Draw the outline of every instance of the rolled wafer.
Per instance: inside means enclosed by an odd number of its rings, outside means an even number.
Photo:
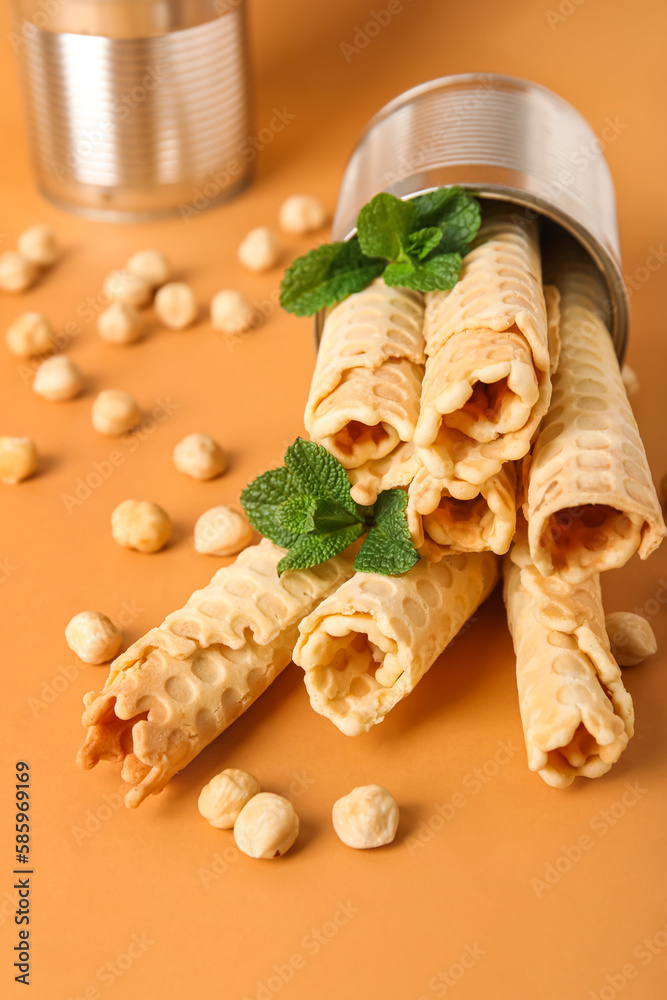
[[[426,293],[425,331],[427,358],[418,422],[414,435],[421,461],[434,478],[446,479],[459,478],[478,486],[497,473],[505,462],[521,459],[529,450],[533,438],[550,402],[552,373],[558,361],[558,293],[542,286],[537,224],[504,207],[485,204],[484,221],[470,253],[464,258],[460,280],[452,290]]]
[[[367,462],[381,459],[390,454],[401,441],[410,441],[417,423],[424,357],[423,318],[423,295],[412,290],[387,287],[379,277],[364,290],[351,295],[333,308],[326,319],[304,418],[306,428],[313,440],[327,448],[348,469],[357,468]]]
[[[83,721],[88,733],[76,760],[82,768],[92,768],[102,759],[122,762],[122,779],[130,786],[125,796],[126,806],[137,807],[147,795],[159,792],[176,772],[183,768],[257,699],[290,661],[301,618],[352,574],[351,560],[343,555],[306,571],[286,571],[279,579],[276,566],[285,551],[264,538],[259,544],[243,551],[232,565],[219,569],[207,587],[194,593],[183,608],[167,616],[162,625],[151,630],[114,661],[102,693],[85,695]]]
[[[558,576],[544,578],[532,563],[526,541],[518,541],[506,558],[504,594],[509,625],[517,658],[517,679],[520,709],[529,767],[553,787],[568,787],[577,775],[593,778],[604,774],[620,756],[634,732],[634,714],[631,697],[624,687],[620,670],[611,653],[606,630],[598,575],[583,582],[571,583]]]
[[[391,453],[383,458],[369,461],[357,468],[348,470],[348,474],[351,484],[351,495],[355,502],[367,506],[375,503],[379,494],[385,490],[400,487],[407,487],[422,466],[417,456],[413,442],[401,442]]]
[[[528,519],[531,559],[544,576],[558,571],[568,582],[580,582],[602,571],[624,565],[636,550],[643,560],[659,545],[665,534],[665,524],[638,429],[622,380],[612,342],[601,315],[607,295],[595,267],[572,240],[565,248],[561,247],[551,267],[551,276],[561,291],[560,364],[554,376],[551,406],[543,421],[527,471],[527,501],[524,508]]]
[[[358,735],[380,722],[397,703],[410,693],[465,622],[492,590],[497,578],[496,557],[489,553],[445,556],[438,564],[421,560],[405,574],[395,577],[357,573],[317,607],[299,626],[300,636],[294,651],[294,661],[304,668],[307,691],[314,710],[329,719],[346,735]]]
[[[462,483],[434,479],[423,466],[411,482],[408,492],[407,519],[413,541],[420,554],[433,561],[439,561],[444,554],[455,552],[476,552],[490,550],[497,554],[507,553],[516,527],[516,475],[513,463],[505,463],[499,472],[479,488],[469,486],[467,490],[461,490]]]

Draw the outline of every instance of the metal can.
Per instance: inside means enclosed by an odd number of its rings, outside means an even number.
[[[485,198],[505,201],[521,206],[526,213],[546,217],[564,228],[580,242],[598,266],[608,288],[607,321],[619,359],[623,358],[628,334],[628,298],[621,269],[614,189],[610,171],[595,133],[585,119],[567,101],[536,83],[497,74],[473,73],[440,78],[411,89],[390,102],[371,119],[349,160],[342,182],[332,229],[332,240],[347,240],[355,231],[359,209],[382,190],[403,198],[411,198],[445,185],[460,185]],[[321,332],[322,318],[316,318],[316,338]]]
[[[45,196],[62,207],[101,220],[123,221],[177,214],[187,217],[231,197],[251,179],[251,159],[242,155],[251,129],[245,13],[245,0],[50,0],[14,0],[14,29],[12,40],[20,61],[31,151],[39,185]]]

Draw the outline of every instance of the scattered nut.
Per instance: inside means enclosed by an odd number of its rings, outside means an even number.
[[[152,502],[129,499],[120,503],[114,510],[111,516],[112,537],[119,545],[146,553],[152,553],[160,550],[170,538],[172,530],[171,520],[163,508]]]
[[[7,330],[6,335],[7,346],[11,353],[19,357],[34,357],[51,352],[55,345],[55,334],[48,320],[41,314],[34,312],[27,312],[18,316]]]
[[[130,257],[126,264],[126,270],[144,280],[154,289],[168,282],[171,270],[169,263],[164,255],[158,250],[150,249],[137,252]]]
[[[15,293],[23,292],[34,283],[38,275],[38,271],[35,265],[21,254],[16,251],[6,251],[0,255],[0,290]]]
[[[99,334],[105,341],[115,344],[126,344],[135,342],[142,336],[144,325],[142,318],[136,309],[127,303],[115,300],[98,316],[97,325]]]
[[[17,247],[20,254],[27,260],[39,267],[45,268],[51,266],[56,260],[58,256],[58,247],[53,229],[49,225],[41,224],[32,227],[22,232],[17,241]]]
[[[69,357],[62,355],[57,355],[44,361],[37,370],[33,384],[34,392],[46,399],[54,401],[68,400],[77,396],[81,390],[83,383],[82,375],[78,366]]]
[[[244,266],[253,271],[263,271],[274,267],[278,262],[281,256],[279,243],[276,234],[269,228],[264,226],[256,228],[250,231],[240,244],[238,251],[238,259]]]
[[[224,453],[221,447],[214,439],[207,435],[194,433],[187,436],[174,447],[173,460],[176,467],[179,471],[196,479],[205,480],[214,478],[222,474],[226,468],[226,461]]]
[[[234,838],[239,849],[248,856],[254,858],[273,858],[284,854],[293,844],[299,832],[299,820],[292,804],[286,799],[274,793],[260,792],[250,799],[239,814],[234,825]]]
[[[171,329],[181,330],[191,325],[197,319],[198,309],[196,299],[190,286],[182,282],[172,282],[162,286],[155,295],[154,305],[157,315],[164,324]]]
[[[141,413],[138,405],[134,397],[125,391],[111,389],[102,391],[94,401],[92,411],[92,420],[93,426],[99,433],[107,435],[119,435],[129,431],[141,421]]]
[[[231,334],[244,332],[253,327],[255,318],[253,307],[240,292],[232,290],[222,290],[215,295],[211,303],[210,311],[212,325],[223,332]]]
[[[642,662],[645,658],[654,654],[657,650],[657,642],[653,631],[648,621],[642,616],[628,612],[614,612],[606,615],[605,622],[607,632],[610,642],[613,655],[620,667],[635,666]]]
[[[326,221],[326,211],[320,202],[314,197],[310,195],[293,195],[284,201],[280,208],[279,217],[280,226],[285,231],[296,234],[306,234],[320,229]]]
[[[65,634],[67,645],[83,662],[94,665],[105,663],[113,659],[119,651],[122,640],[122,634],[107,616],[97,611],[85,611],[77,614],[72,618],[66,627]]]
[[[332,812],[332,820],[335,831],[343,843],[355,849],[364,849],[383,846],[392,842],[395,836],[399,819],[399,808],[394,798],[388,790],[379,785],[366,785],[355,788],[347,795],[335,802]]]
[[[229,768],[214,777],[201,791],[198,802],[199,812],[211,825],[219,829],[229,829],[233,827],[242,809],[252,797],[260,792],[260,784],[254,776],[242,770]]]
[[[37,452],[34,442],[26,437],[0,437],[0,482],[7,484],[15,484],[27,478],[35,471],[37,463]]]
[[[218,506],[210,509],[200,516],[195,525],[194,534],[194,545],[197,553],[224,556],[236,554],[249,545],[252,538],[253,530],[244,514],[233,507]]]
[[[639,379],[635,371],[627,364],[622,365],[621,373],[622,379],[628,398],[631,399],[638,394],[640,387]]]
[[[151,298],[152,292],[151,286],[141,277],[125,269],[121,269],[111,272],[104,281],[104,291],[113,299],[138,308],[148,304]]]

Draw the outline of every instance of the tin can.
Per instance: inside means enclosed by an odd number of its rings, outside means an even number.
[[[500,200],[521,206],[528,215],[547,217],[575,237],[591,256],[603,276],[608,292],[605,315],[618,357],[623,359],[628,333],[628,298],[621,269],[614,186],[600,143],[590,125],[569,103],[544,87],[521,79],[495,74],[472,73],[436,79],[405,92],[380,110],[370,121],[351,156],[342,181],[332,229],[332,240],[346,240],[355,232],[358,210],[381,190],[405,199],[448,185],[460,185],[485,198]],[[316,337],[319,341],[323,317],[316,317]]]
[[[100,220],[125,221],[180,214],[185,217],[226,200],[248,183],[251,175],[250,160],[242,155],[251,129],[244,0],[14,0],[14,28],[12,40],[20,62],[31,151],[39,186],[45,196],[60,206]]]

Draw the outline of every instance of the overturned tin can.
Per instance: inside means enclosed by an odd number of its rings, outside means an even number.
[[[247,154],[250,122],[245,0],[70,0],[46,4],[40,0],[14,0],[14,29],[11,39],[20,61],[31,151],[39,185],[44,195],[60,206],[97,219],[121,221],[180,214],[186,217],[231,197],[250,180],[252,157]]]
[[[446,185],[460,185],[483,197],[520,205],[527,216],[549,218],[575,237],[592,257],[608,288],[607,321],[618,357],[622,360],[628,336],[628,298],[621,271],[614,187],[598,138],[583,117],[563,99],[536,83],[501,75],[476,73],[439,78],[405,92],[382,109],[371,119],[350,159],[343,178],[332,228],[332,240],[345,240],[355,232],[357,214],[363,205],[382,190],[403,198],[411,198]],[[319,340],[323,317],[316,317],[316,336]]]

